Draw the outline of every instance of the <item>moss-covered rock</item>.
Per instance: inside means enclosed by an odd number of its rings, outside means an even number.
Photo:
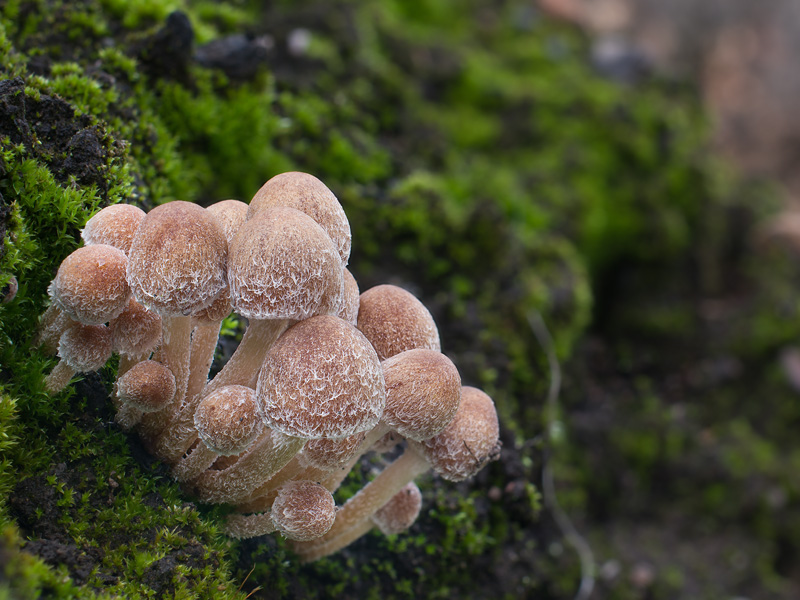
[[[578,567],[554,550],[560,542],[548,521],[538,522],[544,399],[549,379],[548,364],[527,321],[540,312],[552,330],[558,356],[576,361],[583,382],[603,382],[582,338],[594,315],[595,333],[615,341],[615,366],[629,359],[643,371],[650,337],[674,348],[697,341],[697,296],[729,291],[728,278],[746,273],[737,224],[762,190],[734,189],[706,150],[704,119],[689,89],[652,79],[625,88],[601,78],[587,65],[587,39],[545,20],[524,2],[454,1],[295,3],[82,0],[15,0],[0,7],[0,289],[15,276],[20,288],[14,301],[0,305],[0,524],[6,528],[0,556],[8,556],[0,596],[238,597],[241,582],[258,597],[526,597],[571,597]],[[444,349],[455,361],[465,382],[483,387],[496,399],[503,423],[504,455],[475,480],[457,486],[424,480],[425,516],[409,535],[386,539],[373,533],[337,556],[301,567],[278,538],[232,544],[216,534],[223,509],[192,506],[135,442],[109,423],[108,372],[50,398],[43,390],[43,376],[54,363],[30,344],[57,264],[78,245],[80,228],[98,207],[122,201],[150,207],[176,198],[206,203],[230,197],[246,200],[273,174],[292,169],[312,172],[334,189],[350,218],[354,242],[351,269],[364,289],[380,282],[400,283],[423,298],[440,325]],[[662,463],[677,464],[685,458],[694,430],[669,432],[673,411],[659,389],[604,429],[612,448],[587,457],[582,448],[558,469],[570,486],[566,504],[580,510],[617,492],[615,471],[595,462],[607,459],[646,488]],[[738,359],[767,356],[797,333],[791,266],[787,273],[752,297],[721,344]],[[745,421],[725,429],[727,470],[748,480],[740,448],[760,448],[769,471],[777,451]],[[778,543],[766,512],[754,520],[757,539]],[[711,490],[705,503],[686,510],[719,511],[723,496]],[[765,313],[777,297],[787,304],[782,320]],[[346,489],[358,489],[370,472],[366,462]],[[732,402],[722,390],[714,407]],[[639,417],[652,423],[652,429],[638,430]]]

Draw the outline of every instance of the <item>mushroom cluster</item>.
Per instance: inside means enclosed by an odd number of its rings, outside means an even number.
[[[51,304],[42,317],[38,342],[61,359],[45,381],[51,393],[63,389],[75,373],[98,370],[116,352],[120,356],[115,398],[117,421],[122,428],[136,430],[151,453],[169,465],[184,489],[206,503],[227,503],[237,508],[226,524],[229,535],[241,538],[277,531],[291,540],[303,561],[312,561],[336,551],[375,527],[389,535],[408,529],[419,514],[422,499],[413,479],[431,469],[448,480],[459,481],[472,476],[499,453],[498,424],[493,401],[482,391],[464,386],[454,364],[441,352],[439,334],[429,310],[410,292],[392,285],[379,285],[362,293],[347,267],[351,246],[350,225],[336,197],[318,178],[293,171],[269,179],[248,204],[228,199],[206,208],[175,200],[146,212],[128,204],[105,207],[88,221],[82,235],[85,245],[64,259],[49,289]],[[386,452],[404,443],[403,453],[338,510],[332,494],[366,452]],[[233,312],[247,319],[248,326],[233,356],[210,381],[209,375],[223,320]]]

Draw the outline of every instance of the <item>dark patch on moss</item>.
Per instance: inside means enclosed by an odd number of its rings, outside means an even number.
[[[144,72],[154,79],[169,79],[189,83],[189,66],[192,58],[194,38],[194,31],[187,15],[180,11],[175,11],[169,15],[165,24],[152,35],[146,38],[137,45],[135,52]]]

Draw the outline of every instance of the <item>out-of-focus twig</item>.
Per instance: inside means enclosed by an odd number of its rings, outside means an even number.
[[[565,539],[575,550],[579,557],[581,568],[581,581],[574,600],[587,600],[591,595],[594,587],[596,566],[593,553],[587,541],[577,530],[559,503],[557,498],[551,459],[553,448],[553,435],[558,415],[558,406],[561,383],[561,371],[551,335],[543,319],[538,311],[533,310],[528,315],[528,321],[532,330],[548,359],[551,380],[548,392],[546,421],[547,425],[547,445],[543,460],[542,486],[545,504],[552,512],[557,525]]]

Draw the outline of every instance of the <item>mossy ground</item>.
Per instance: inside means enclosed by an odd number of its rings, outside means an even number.
[[[258,597],[571,597],[579,571],[546,513],[538,518],[544,399],[549,377],[545,357],[526,321],[533,310],[545,316],[567,370],[567,441],[556,450],[560,487],[569,510],[585,516],[600,557],[622,559],[623,576],[601,580],[605,597],[707,597],[765,586],[773,597],[789,597],[786,581],[799,560],[786,546],[798,528],[797,453],[790,432],[800,412],[774,364],[775,353],[798,334],[797,272],[786,255],[747,242],[769,191],[740,185],[709,156],[702,114],[689,88],[651,78],[626,87],[598,77],[588,64],[585,38],[548,22],[523,2],[415,2],[259,3],[15,0],[0,8],[1,288],[13,274],[20,284],[16,299],[0,306],[0,524],[6,527],[0,553],[8,557],[0,593],[8,596],[243,597],[238,586]],[[121,200],[149,207],[175,198],[206,203],[229,197],[247,200],[268,177],[293,168],[316,174],[337,193],[352,223],[354,246],[351,267],[363,289],[380,282],[400,283],[418,294],[431,309],[465,382],[485,388],[496,399],[503,423],[504,455],[471,482],[456,485],[424,479],[425,515],[407,537],[368,536],[337,556],[301,567],[278,538],[232,544],[217,534],[223,509],[193,506],[129,437],[112,425],[106,394],[113,368],[53,398],[43,392],[42,378],[55,362],[30,345],[37,319],[46,304],[46,288],[60,261],[78,245],[80,227],[98,207]],[[635,547],[639,523],[671,529],[673,511],[701,528],[722,550],[734,543],[752,547],[740,579],[721,581],[726,550],[704,572]],[[625,576],[641,557],[659,565],[655,580],[643,588]],[[746,492],[764,483],[782,499],[780,508]],[[369,474],[367,464],[348,486],[356,490]]]

